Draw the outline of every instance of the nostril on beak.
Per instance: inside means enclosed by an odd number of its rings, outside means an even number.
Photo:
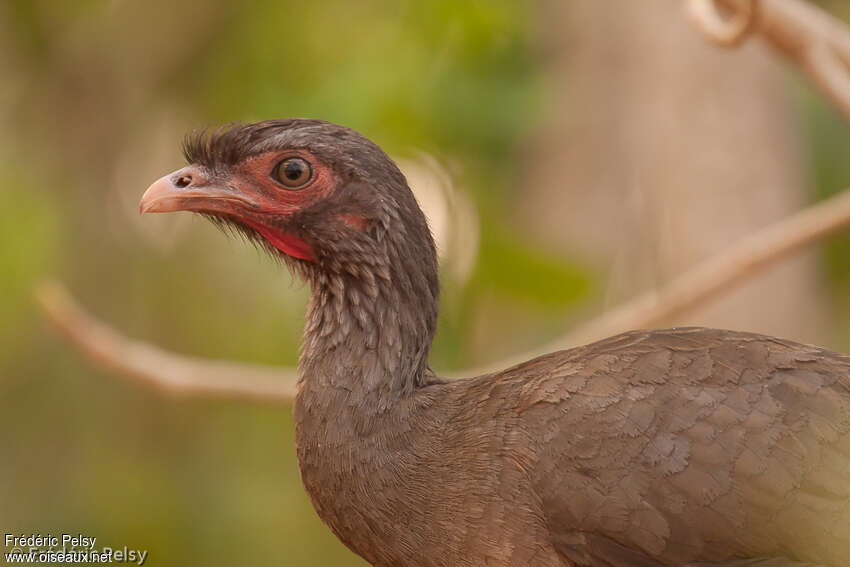
[[[192,176],[185,174],[178,176],[174,184],[178,188],[183,188],[187,187],[191,184],[192,180]]]

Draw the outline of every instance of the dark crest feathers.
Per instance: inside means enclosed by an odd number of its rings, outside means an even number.
[[[233,166],[256,152],[259,144],[276,131],[281,131],[301,125],[318,124],[322,122],[308,119],[286,119],[284,120],[272,120],[248,124],[232,122],[211,130],[206,128],[189,133],[184,139],[182,146],[184,156],[188,163],[201,165],[213,169],[224,166]]]

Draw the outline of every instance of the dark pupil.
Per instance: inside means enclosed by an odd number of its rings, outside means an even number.
[[[292,181],[297,181],[303,176],[304,172],[304,165],[298,160],[289,160],[284,165],[284,174],[286,178]]]

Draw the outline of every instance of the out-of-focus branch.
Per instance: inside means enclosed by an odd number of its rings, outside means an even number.
[[[690,0],[688,6],[690,12],[695,22],[704,32],[709,39],[720,45],[727,46],[733,46],[737,45],[746,38],[755,21],[755,4],[757,0],[751,0],[741,3],[740,7],[727,16],[720,13],[719,7],[714,0]]]
[[[792,253],[817,242],[850,225],[850,188],[837,195],[796,213],[745,238],[728,249],[704,261],[661,287],[641,295],[609,311],[546,345],[538,351],[521,355],[509,361],[501,361],[499,367],[480,369],[486,371],[501,368],[508,364],[518,363],[534,355],[586,343],[628,330],[651,327],[664,323],[689,310],[754,275]]]
[[[295,372],[289,369],[208,359],[174,354],[147,343],[129,339],[93,317],[81,308],[61,284],[49,282],[39,285],[35,292],[36,301],[48,319],[64,338],[95,365],[111,373],[131,379],[143,385],[168,394],[198,397],[213,397],[275,403],[288,402],[294,398],[296,379]]]
[[[541,353],[573,346],[631,329],[650,327],[670,319],[702,303],[750,277],[786,256],[850,225],[850,189],[797,213],[746,238],[730,249],[707,260],[658,289],[642,295],[606,313],[540,349],[470,371],[466,375],[498,370]],[[99,367],[163,391],[182,395],[242,398],[268,402],[288,402],[295,396],[295,370],[219,361],[173,354],[151,345],[126,338],[83,311],[59,284],[51,283],[39,287],[36,295],[42,310],[68,341]]]
[[[752,32],[758,32],[769,43],[804,70],[839,109],[846,119],[850,120],[850,28],[842,22],[811,3],[800,0],[689,0],[688,7],[693,20],[709,39],[723,45],[736,45]]]
[[[562,345],[571,345],[596,340],[623,330],[651,326],[676,317],[804,247],[816,243],[850,225],[850,188],[831,198],[798,212],[743,239],[736,245],[706,260],[659,288],[629,301],[581,327],[561,340]]]

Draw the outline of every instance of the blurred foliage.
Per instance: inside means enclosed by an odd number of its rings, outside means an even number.
[[[45,329],[30,300],[31,287],[43,276],[59,277],[97,314],[130,334],[191,354],[294,365],[308,291],[252,248],[227,240],[199,218],[137,218],[136,201],[149,182],[180,164],[179,143],[185,131],[211,124],[290,116],[319,117],[352,126],[398,155],[422,149],[448,163],[481,210],[483,232],[478,267],[467,287],[447,290],[434,357],[436,368],[477,363],[501,355],[500,344],[519,350],[562,328],[564,315],[590,287],[589,274],[568,260],[532,247],[511,224],[510,205],[519,196],[512,163],[515,146],[535,127],[541,94],[528,4],[514,1],[350,2],[183,2],[14,0],[0,4],[0,122],[0,310],[4,323],[0,336],[0,524],[6,532],[37,533],[72,531],[98,537],[99,544],[148,548],[151,565],[361,565],[316,518],[297,476],[289,411],[231,403],[164,399],[96,372]],[[496,303],[527,314],[504,325],[489,325]]]
[[[801,105],[805,113],[815,194],[815,199],[823,199],[850,188],[850,127],[837,110],[806,85],[799,88]],[[850,318],[850,262],[850,235],[845,232],[827,240],[822,248],[831,293],[826,296],[832,303],[833,333],[838,344],[850,347],[850,325],[845,324]]]
[[[559,331],[580,300],[598,288],[592,273],[568,259],[531,245],[512,224],[512,203],[523,197],[514,164],[516,149],[543,118],[541,78],[532,35],[532,4],[516,0],[313,2],[299,1],[211,2],[6,0],[0,9],[0,270],[0,528],[21,533],[78,532],[97,537],[100,545],[140,547],[150,551],[149,565],[363,565],[319,521],[300,485],[292,444],[292,424],[287,410],[235,403],[165,399],[98,373],[56,339],[40,321],[29,296],[34,283],[46,276],[62,278],[92,311],[130,334],[190,354],[280,364],[295,364],[307,291],[267,258],[240,242],[227,240],[200,218],[138,218],[137,200],[149,182],[180,165],[179,142],[185,131],[211,124],[290,116],[319,117],[352,126],[397,155],[421,149],[439,157],[478,205],[482,229],[478,265],[466,287],[447,284],[433,360],[437,369],[470,365],[524,350]],[[850,185],[849,129],[821,100],[810,94],[803,96],[819,195]],[[850,280],[850,238],[836,240],[826,251],[836,287]]]
[[[840,113],[811,86],[803,80],[798,80],[799,103],[808,131],[808,146],[810,154],[815,199],[826,198],[850,187],[850,127]],[[842,345],[845,350],[850,350],[850,325],[845,324],[850,318],[850,262],[850,235],[843,233],[828,240],[821,248],[827,273],[826,281],[831,291],[825,296],[832,304],[832,332],[838,345]],[[844,21],[850,21],[850,4],[843,0],[818,0],[814,2]]]

